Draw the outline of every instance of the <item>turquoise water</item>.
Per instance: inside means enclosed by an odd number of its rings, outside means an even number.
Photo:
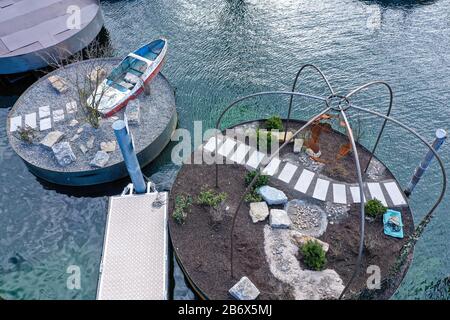
[[[299,67],[305,63],[313,63],[322,68],[337,91],[344,93],[368,81],[382,79],[390,83],[395,91],[393,116],[421,132],[431,141],[437,127],[449,129],[450,73],[450,0],[432,1],[281,0],[201,1],[178,0],[166,1],[135,0],[131,1],[101,1],[114,48],[122,55],[158,36],[165,36],[171,41],[168,63],[163,71],[177,90],[177,104],[181,127],[192,129],[194,120],[203,120],[204,128],[213,125],[219,112],[236,97],[262,90],[288,90]],[[94,299],[105,219],[107,197],[98,190],[96,195],[55,188],[41,183],[32,176],[7,144],[5,125],[8,108],[0,109],[1,136],[0,141],[0,187],[0,295],[14,299]],[[416,247],[414,263],[395,298],[430,298],[423,290],[430,283],[449,276],[450,264],[449,200],[447,196]],[[389,165],[404,186],[425,150],[418,142],[392,126],[388,126],[377,155]],[[286,97],[252,101],[228,115],[225,120],[226,125],[279,113],[286,116]],[[437,195],[440,183],[438,170],[434,165],[414,192],[412,202],[415,217],[418,222]],[[384,89],[375,89],[354,99],[357,103],[378,110],[386,110],[387,101]],[[307,72],[301,83],[301,91],[326,94],[326,88],[317,76]],[[66,290],[67,269],[68,265],[80,265],[82,274],[81,290]],[[321,106],[298,99],[294,115],[303,119],[320,110]],[[364,135],[362,141],[370,147],[379,122],[367,117],[362,117]],[[167,150],[157,162],[146,169],[148,174],[162,170],[174,170]],[[442,157],[448,164],[450,147],[448,143],[441,150]],[[0,105],[10,107],[14,99],[1,98]],[[126,181],[111,186],[110,195],[121,188]]]

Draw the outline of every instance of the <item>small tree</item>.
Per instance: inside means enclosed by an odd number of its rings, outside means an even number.
[[[109,68],[109,64],[107,60],[95,59],[100,58],[112,57],[114,53],[109,43],[101,44],[98,40],[94,40],[87,48],[73,55],[65,49],[61,48],[56,49],[58,54],[47,54],[47,56],[41,57],[52,69],[59,69],[63,70],[64,80],[69,87],[68,93],[77,103],[81,108],[85,119],[93,128],[98,128],[100,123],[100,113],[98,109],[103,98],[110,88],[105,86],[100,86],[104,79]],[[77,72],[73,72],[73,69],[69,70],[68,65],[79,62],[85,62],[77,67]],[[68,59],[61,60],[57,57],[70,55]],[[97,60],[90,61],[92,58]]]
[[[303,261],[307,267],[313,270],[319,271],[323,269],[327,261],[325,256],[325,252],[320,244],[316,241],[308,240],[301,248],[301,252],[303,256]]]
[[[267,130],[269,131],[274,130],[282,131],[283,130],[283,126],[281,118],[278,116],[273,116],[271,117],[265,121],[265,125]]]
[[[366,202],[365,207],[365,211],[367,216],[374,218],[376,218],[386,213],[387,209],[382,203],[379,199],[373,199]]]
[[[192,198],[188,196],[182,195],[178,195],[175,200],[175,206],[174,211],[172,215],[173,218],[178,224],[183,225],[185,221],[190,210],[190,208],[192,204]]]
[[[211,189],[209,189],[203,188],[203,189],[199,194],[197,198],[197,203],[201,205],[208,206],[217,209],[222,202],[226,200],[227,196],[226,192],[219,193]]]

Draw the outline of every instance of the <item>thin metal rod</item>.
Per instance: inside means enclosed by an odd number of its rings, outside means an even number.
[[[274,152],[270,156],[267,161],[267,164],[263,166],[263,168],[257,171],[257,173],[247,187],[244,193],[241,197],[237,207],[233,214],[231,231],[230,232],[230,265],[231,275],[234,279],[234,266],[233,262],[234,252],[234,232],[237,215],[244,201],[245,197],[252,189],[255,184],[261,173],[274,157],[279,154],[280,151],[287,145],[302,131],[309,126],[321,116],[327,112],[332,108],[328,107],[320,113],[312,118],[305,124],[299,129],[286,141]]]
[[[326,99],[318,96],[297,92],[275,91],[268,91],[266,92],[261,92],[253,94],[248,95],[240,98],[231,103],[227,108],[223,110],[216,123],[215,144],[216,159],[215,160],[215,185],[217,189],[219,185],[218,180],[218,169],[219,165],[217,159],[218,136],[218,132],[220,132],[220,127],[223,116],[232,108],[244,100],[255,97],[267,95],[281,95],[300,96],[308,98],[322,101],[326,101]]]
[[[387,83],[383,81],[373,81],[359,87],[347,94],[346,97],[348,99],[353,95],[371,86],[378,85],[383,85],[388,88],[390,98],[388,112],[387,110],[386,116],[390,116],[393,104],[393,91],[390,85]],[[385,118],[373,148],[372,149],[369,160],[368,161],[364,170],[364,173],[366,173],[373,158],[384,131],[387,121]]]
[[[340,112],[342,116],[346,126],[348,137],[351,143],[353,151],[354,159],[359,187],[360,199],[360,239],[357,258],[354,271],[350,279],[344,288],[339,297],[341,300],[360,271],[363,252],[364,247],[365,227],[365,200],[363,185],[363,181],[360,162],[357,147],[354,138],[353,132],[344,110],[342,108]]]
[[[326,83],[332,95],[335,95],[335,92],[327,78],[320,68],[312,64],[304,64],[299,70],[296,75],[292,88],[291,92],[295,92],[298,80],[303,70],[308,67],[311,68],[315,70],[319,73]],[[288,111],[287,119],[286,124],[286,128],[284,137],[283,141],[286,141],[287,133],[291,117],[292,108],[293,100],[293,96],[290,96]]]

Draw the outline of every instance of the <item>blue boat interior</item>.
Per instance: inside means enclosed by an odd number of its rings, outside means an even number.
[[[107,84],[112,87],[113,87],[122,92],[125,92],[133,88],[141,77],[147,68],[147,64],[143,61],[129,56],[123,60],[120,65],[111,72],[107,79]],[[158,39],[143,47],[133,52],[135,54],[153,62],[158,57],[165,45],[165,40]]]

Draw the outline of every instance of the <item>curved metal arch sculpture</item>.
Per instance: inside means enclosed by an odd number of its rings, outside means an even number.
[[[360,194],[360,199],[364,199],[363,182],[363,175],[356,145],[352,129],[347,117],[346,110],[353,109],[368,113],[384,119],[381,129],[378,135],[368,163],[363,173],[365,173],[371,161],[378,146],[388,120],[397,125],[411,134],[427,147],[434,155],[437,160],[441,170],[443,182],[441,192],[434,204],[416,228],[413,236],[405,247],[416,241],[416,235],[420,235],[444,197],[447,185],[447,178],[445,168],[442,160],[439,155],[430,144],[419,134],[413,129],[399,121],[390,117],[393,103],[393,91],[389,84],[383,81],[374,81],[361,86],[344,96],[336,94],[325,75],[317,66],[307,64],[303,66],[298,72],[294,82],[293,91],[303,69],[307,67],[311,67],[318,71],[326,82],[329,87],[332,94],[325,98],[300,92],[276,91],[259,92],[242,97],[234,101],[221,113],[216,124],[216,137],[215,142],[217,151],[218,143],[217,135],[220,130],[221,121],[226,113],[232,108],[242,101],[252,98],[267,95],[290,95],[288,117],[285,124],[288,125],[291,115],[292,101],[294,96],[300,96],[322,101],[326,103],[326,108],[310,119],[287,140],[285,135],[283,144],[268,158],[266,165],[259,169],[257,173],[244,192],[233,215],[232,224],[230,235],[231,243],[230,250],[231,276],[234,277],[233,261],[234,241],[233,236],[236,217],[244,201],[245,197],[253,187],[261,173],[274,157],[302,131],[304,130],[322,115],[332,110],[340,113],[344,121],[348,137],[352,146],[356,171]],[[387,87],[389,92],[390,98],[389,107],[386,115],[365,108],[359,107],[351,103],[350,97],[355,94],[373,85],[383,85]],[[365,222],[365,213],[364,202],[360,202],[360,239],[359,243],[358,254],[353,273],[340,295],[339,299],[342,299],[357,275],[361,267],[364,244]],[[219,164],[216,160],[215,169],[215,175],[216,187],[218,187],[218,172]],[[336,98],[340,99],[336,108],[331,105],[330,100]]]

